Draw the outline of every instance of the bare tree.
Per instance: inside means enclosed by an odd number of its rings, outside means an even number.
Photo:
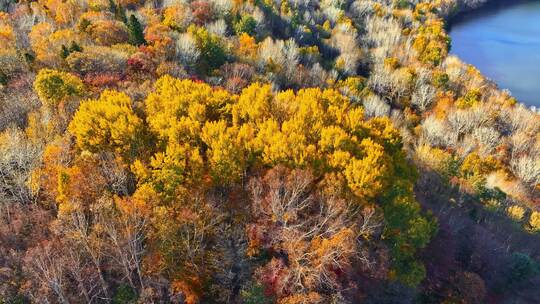
[[[458,133],[451,131],[445,121],[438,120],[434,116],[430,116],[424,120],[422,124],[422,139],[428,143],[432,146],[450,147],[454,146],[457,142]]]
[[[142,291],[145,287],[142,271],[142,261],[145,251],[144,240],[145,242],[145,234],[147,227],[147,217],[140,213],[110,212],[101,212],[98,218],[98,222],[105,232],[106,240],[106,251],[114,262],[119,265],[124,275],[123,279],[127,279],[132,288],[136,290],[140,287]]]
[[[472,135],[481,145],[480,154],[484,156],[491,154],[494,150],[501,142],[501,137],[498,131],[493,128],[489,127],[481,127],[473,130]]]
[[[522,157],[511,159],[511,166],[514,173],[522,180],[529,185],[534,187],[540,183],[540,158],[535,159],[529,156],[522,156]]]
[[[430,84],[431,78],[431,74],[428,70],[422,69],[418,71],[418,75],[413,93],[411,97],[411,103],[422,112],[429,108],[429,106],[433,103],[436,93],[436,89]]]
[[[61,233],[71,240],[74,246],[79,246],[89,257],[97,272],[100,285],[102,299],[106,301],[110,299],[108,290],[109,288],[108,284],[105,279],[102,264],[104,257],[104,244],[103,239],[96,234],[87,215],[81,207],[74,202],[75,207],[73,211],[61,217],[60,224]]]
[[[26,258],[27,264],[26,268],[36,281],[46,286],[53,291],[57,298],[59,303],[65,304],[69,304],[69,301],[65,290],[64,290],[66,282],[65,274],[65,270],[63,266],[63,262],[58,253],[50,242],[48,242],[39,245],[28,251]],[[39,299],[42,295],[34,295]]]
[[[84,299],[86,303],[96,303],[100,295],[99,286],[99,276],[95,269],[82,252],[78,251],[76,247],[73,247],[68,243],[63,251],[65,264],[67,270],[76,283],[79,293]]]
[[[391,106],[378,96],[373,94],[367,97],[363,100],[364,113],[367,118],[387,116],[390,114]]]
[[[262,246],[286,253],[288,267],[286,280],[294,292],[304,293],[322,288],[339,288],[335,270],[340,269],[344,271],[356,260],[369,265],[369,260],[361,242],[362,236],[369,236],[378,228],[380,223],[375,215],[375,209],[364,209],[359,213],[354,211],[353,205],[336,194],[322,194],[314,190],[317,181],[309,171],[296,170],[292,171],[279,167],[269,171],[263,179],[254,179],[249,183],[253,202],[253,214],[259,220],[250,227],[251,237],[261,237]],[[258,234],[257,229],[262,226],[267,233],[265,237]]]
[[[40,145],[36,145],[29,141],[22,130],[15,128],[10,128],[0,135],[0,214],[6,217],[7,222],[11,222],[11,210],[13,204],[26,204],[34,201],[35,195],[29,187],[31,174],[34,169],[39,163],[41,156],[42,149]]]

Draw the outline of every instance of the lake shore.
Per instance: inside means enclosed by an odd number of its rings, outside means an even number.
[[[540,34],[537,30],[536,21],[540,12],[540,1],[522,0],[509,4],[502,1],[488,1],[484,6],[474,9],[470,9],[449,19],[447,29],[452,41],[451,52],[465,62],[474,66],[484,75],[492,81],[494,85],[500,89],[508,89],[517,100],[537,112],[540,105],[537,96],[540,96],[540,91],[536,91],[537,85],[540,81],[536,68],[540,63],[540,42],[537,38]]]

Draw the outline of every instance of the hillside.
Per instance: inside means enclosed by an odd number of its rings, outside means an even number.
[[[446,31],[449,19],[487,1],[261,0],[0,0],[0,303],[412,303],[539,303],[540,292],[533,287],[540,279],[538,234],[540,227],[540,117],[482,75],[480,71],[448,53],[452,44]]]

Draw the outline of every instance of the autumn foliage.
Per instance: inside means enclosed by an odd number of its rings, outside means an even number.
[[[537,274],[538,266],[534,259],[515,250],[540,231],[540,213],[535,207],[540,189],[540,119],[472,68],[450,54],[445,19],[459,10],[483,2],[464,0],[420,1],[393,1],[93,0],[0,1],[0,303],[250,303],[255,304],[362,303],[477,303],[524,294],[519,287]]]

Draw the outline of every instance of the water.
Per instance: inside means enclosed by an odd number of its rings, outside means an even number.
[[[477,67],[483,74],[497,83],[500,88],[510,90],[513,96],[526,105],[540,107],[540,1],[520,1],[510,0],[503,4],[494,4],[487,8],[483,8],[465,15],[453,22],[450,32],[452,43],[451,53],[455,54],[464,61]]]

